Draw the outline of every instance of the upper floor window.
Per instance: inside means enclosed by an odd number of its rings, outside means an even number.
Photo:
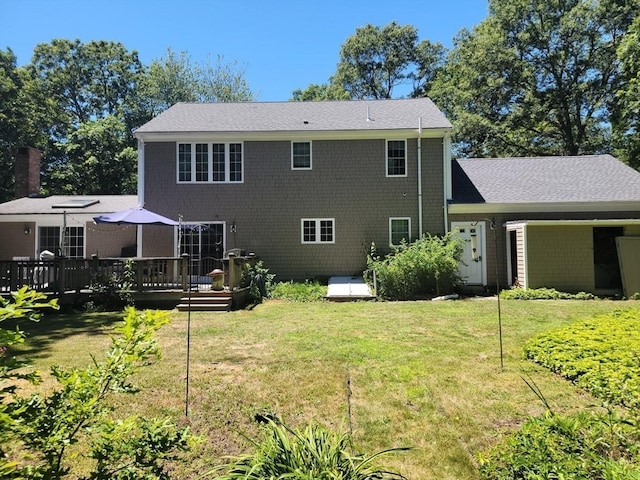
[[[390,245],[394,245],[396,246],[401,244],[403,240],[406,242],[411,242],[411,225],[410,218],[406,217],[391,217],[389,220],[389,237]]]
[[[177,174],[179,183],[232,183],[243,182],[243,153],[242,143],[179,143],[177,157]]]
[[[311,142],[291,142],[292,151],[292,169],[307,170],[312,170],[312,146]]]
[[[388,176],[407,176],[406,161],[406,140],[388,140],[387,143],[386,167],[387,165],[386,174]]]
[[[335,219],[302,219],[302,243],[335,243]]]

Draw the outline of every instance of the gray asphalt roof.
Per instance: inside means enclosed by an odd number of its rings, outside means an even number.
[[[418,129],[420,117],[423,129],[451,128],[451,124],[429,98],[414,99],[304,102],[256,102],[234,103],[177,103],[135,131],[137,134],[175,132],[275,132],[298,131],[344,131],[369,130]]]
[[[452,162],[453,203],[524,203],[569,202],[626,201],[640,201],[640,173],[610,155],[587,155],[570,157],[534,157],[478,159],[462,159]]]
[[[97,214],[110,213],[136,207],[138,203],[137,195],[80,195],[76,196],[64,195],[53,195],[46,197],[25,197],[0,204],[0,215],[31,214],[60,214],[64,211],[76,213]],[[98,200],[98,202],[83,208],[66,207],[54,208],[54,205],[60,205],[67,204],[72,200]]]

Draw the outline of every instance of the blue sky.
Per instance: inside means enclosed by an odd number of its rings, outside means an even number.
[[[307,87],[311,83],[324,83],[335,71],[341,45],[357,28],[368,23],[379,26],[395,21],[402,25],[410,24],[417,28],[420,39],[440,42],[450,48],[454,35],[465,27],[470,28],[486,18],[488,0],[371,0],[367,1],[353,0],[247,0],[241,1],[223,0],[0,0],[0,50],[11,48],[17,56],[19,66],[29,63],[35,45],[49,42],[56,38],[79,39],[84,42],[92,40],[120,41],[128,50],[136,50],[144,65],[163,56],[169,47],[176,52],[186,51],[198,64],[221,54],[226,62],[236,61],[244,71],[251,90],[257,93],[259,101],[288,101],[294,89]]]

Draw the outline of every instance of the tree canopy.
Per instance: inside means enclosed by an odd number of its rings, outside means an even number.
[[[486,18],[472,29],[464,29],[457,34],[449,51],[439,44],[420,39],[415,28],[391,23],[383,27],[369,25],[359,28],[342,45],[336,71],[327,84],[311,84],[307,89],[294,91],[293,100],[323,100],[339,98],[366,99],[430,96],[454,125],[453,146],[455,156],[487,157],[590,154],[612,152],[633,166],[640,167],[639,112],[639,10],[637,0],[489,0],[489,12]]]
[[[490,15],[471,31],[464,31],[455,39],[454,47],[429,93],[457,127],[455,137],[460,154],[472,156],[515,156],[561,154],[572,155],[611,151],[612,114],[616,107],[615,98],[622,81],[616,52],[632,19],[631,2],[620,1],[560,0],[490,0]]]

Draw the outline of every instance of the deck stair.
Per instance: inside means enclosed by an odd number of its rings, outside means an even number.
[[[191,295],[186,295],[181,298],[179,304],[175,307],[180,311],[188,311],[190,306],[190,311],[206,311],[227,312],[231,310],[232,301],[232,297],[229,292],[221,291],[206,290],[204,291],[191,292]]]

